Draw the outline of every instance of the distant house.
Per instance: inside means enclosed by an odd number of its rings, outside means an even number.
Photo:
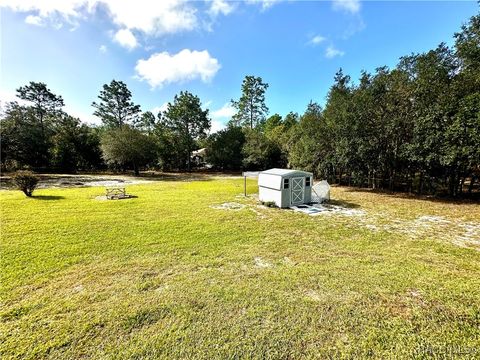
[[[197,166],[200,166],[205,164],[206,156],[206,148],[201,148],[201,149],[193,151],[191,157],[192,162]]]
[[[313,180],[313,173],[297,170],[272,168],[272,169],[260,172],[258,176],[259,194],[259,200],[265,202],[274,202],[278,207],[285,208],[295,205],[305,204],[311,202],[311,191]]]

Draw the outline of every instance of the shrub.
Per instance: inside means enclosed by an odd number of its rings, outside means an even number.
[[[277,206],[275,202],[271,201],[265,201],[267,202],[261,201],[261,204],[267,207],[272,208],[276,208]]]
[[[23,191],[27,197],[31,197],[33,192],[35,189],[39,181],[39,179],[33,172],[29,171],[17,171],[13,177],[13,181],[19,190]]]

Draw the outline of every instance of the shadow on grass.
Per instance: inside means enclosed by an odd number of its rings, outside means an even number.
[[[119,197],[107,198],[107,196],[105,195],[101,195],[93,197],[92,198],[93,200],[102,201],[115,201],[122,200],[135,199],[139,197],[135,195],[133,195],[128,194],[124,197]]]
[[[65,199],[65,197],[64,196],[52,195],[34,195],[30,198],[38,200],[58,200]]]
[[[134,199],[138,198],[138,196],[129,194],[128,194],[123,197],[119,197],[107,198],[105,195],[105,199],[109,201],[121,200]]]
[[[332,205],[340,206],[346,208],[360,208],[360,205],[358,204],[342,200],[338,200],[332,199],[328,201],[327,204]]]
[[[421,195],[413,193],[402,192],[398,192],[384,189],[373,189],[361,188],[347,187],[347,192],[358,193],[372,193],[387,197],[396,198],[406,199],[411,200],[421,200],[433,202],[437,203],[458,204],[478,204],[480,200],[480,193],[474,193],[469,197],[462,197],[454,198],[446,196],[436,195]]]
[[[213,175],[208,174],[182,173],[176,173],[172,174],[164,173],[163,174],[149,175],[142,175],[136,178],[144,180],[157,181],[212,181]]]

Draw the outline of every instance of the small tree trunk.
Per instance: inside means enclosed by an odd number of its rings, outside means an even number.
[[[460,181],[458,194],[462,195],[463,194],[463,190],[465,178],[463,176]]]
[[[250,128],[252,129],[254,128],[253,123],[253,101],[254,100],[250,99]]]
[[[473,190],[474,185],[476,180],[476,177],[473,175],[472,174],[470,181],[470,183],[468,189],[468,194],[471,195]]]
[[[424,179],[424,174],[422,170],[420,173],[419,186],[418,193],[421,194],[423,193]]]
[[[187,162],[187,171],[190,172],[191,172],[191,152],[190,147],[188,147]]]
[[[408,183],[409,193],[413,193],[413,184],[415,176],[415,172],[410,171],[409,174],[408,179]]]
[[[139,176],[139,170],[138,166],[136,162],[133,163],[134,170],[134,174],[135,176]]]
[[[457,196],[456,195],[456,189],[457,187],[455,183],[456,182],[456,178],[455,174],[451,174],[449,177],[449,195],[453,197]]]
[[[406,175],[405,179],[406,187],[406,191],[409,193],[411,193],[410,182],[410,169],[408,169]]]
[[[393,169],[390,174],[389,184],[389,188],[392,192],[394,189],[394,184],[395,172]]]

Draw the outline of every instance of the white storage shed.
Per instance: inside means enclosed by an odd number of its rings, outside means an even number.
[[[298,170],[282,169],[274,168],[259,173],[258,177],[259,193],[259,200],[265,202],[274,202],[278,207],[285,208],[292,206],[311,202],[311,189],[313,181],[313,173]]]

